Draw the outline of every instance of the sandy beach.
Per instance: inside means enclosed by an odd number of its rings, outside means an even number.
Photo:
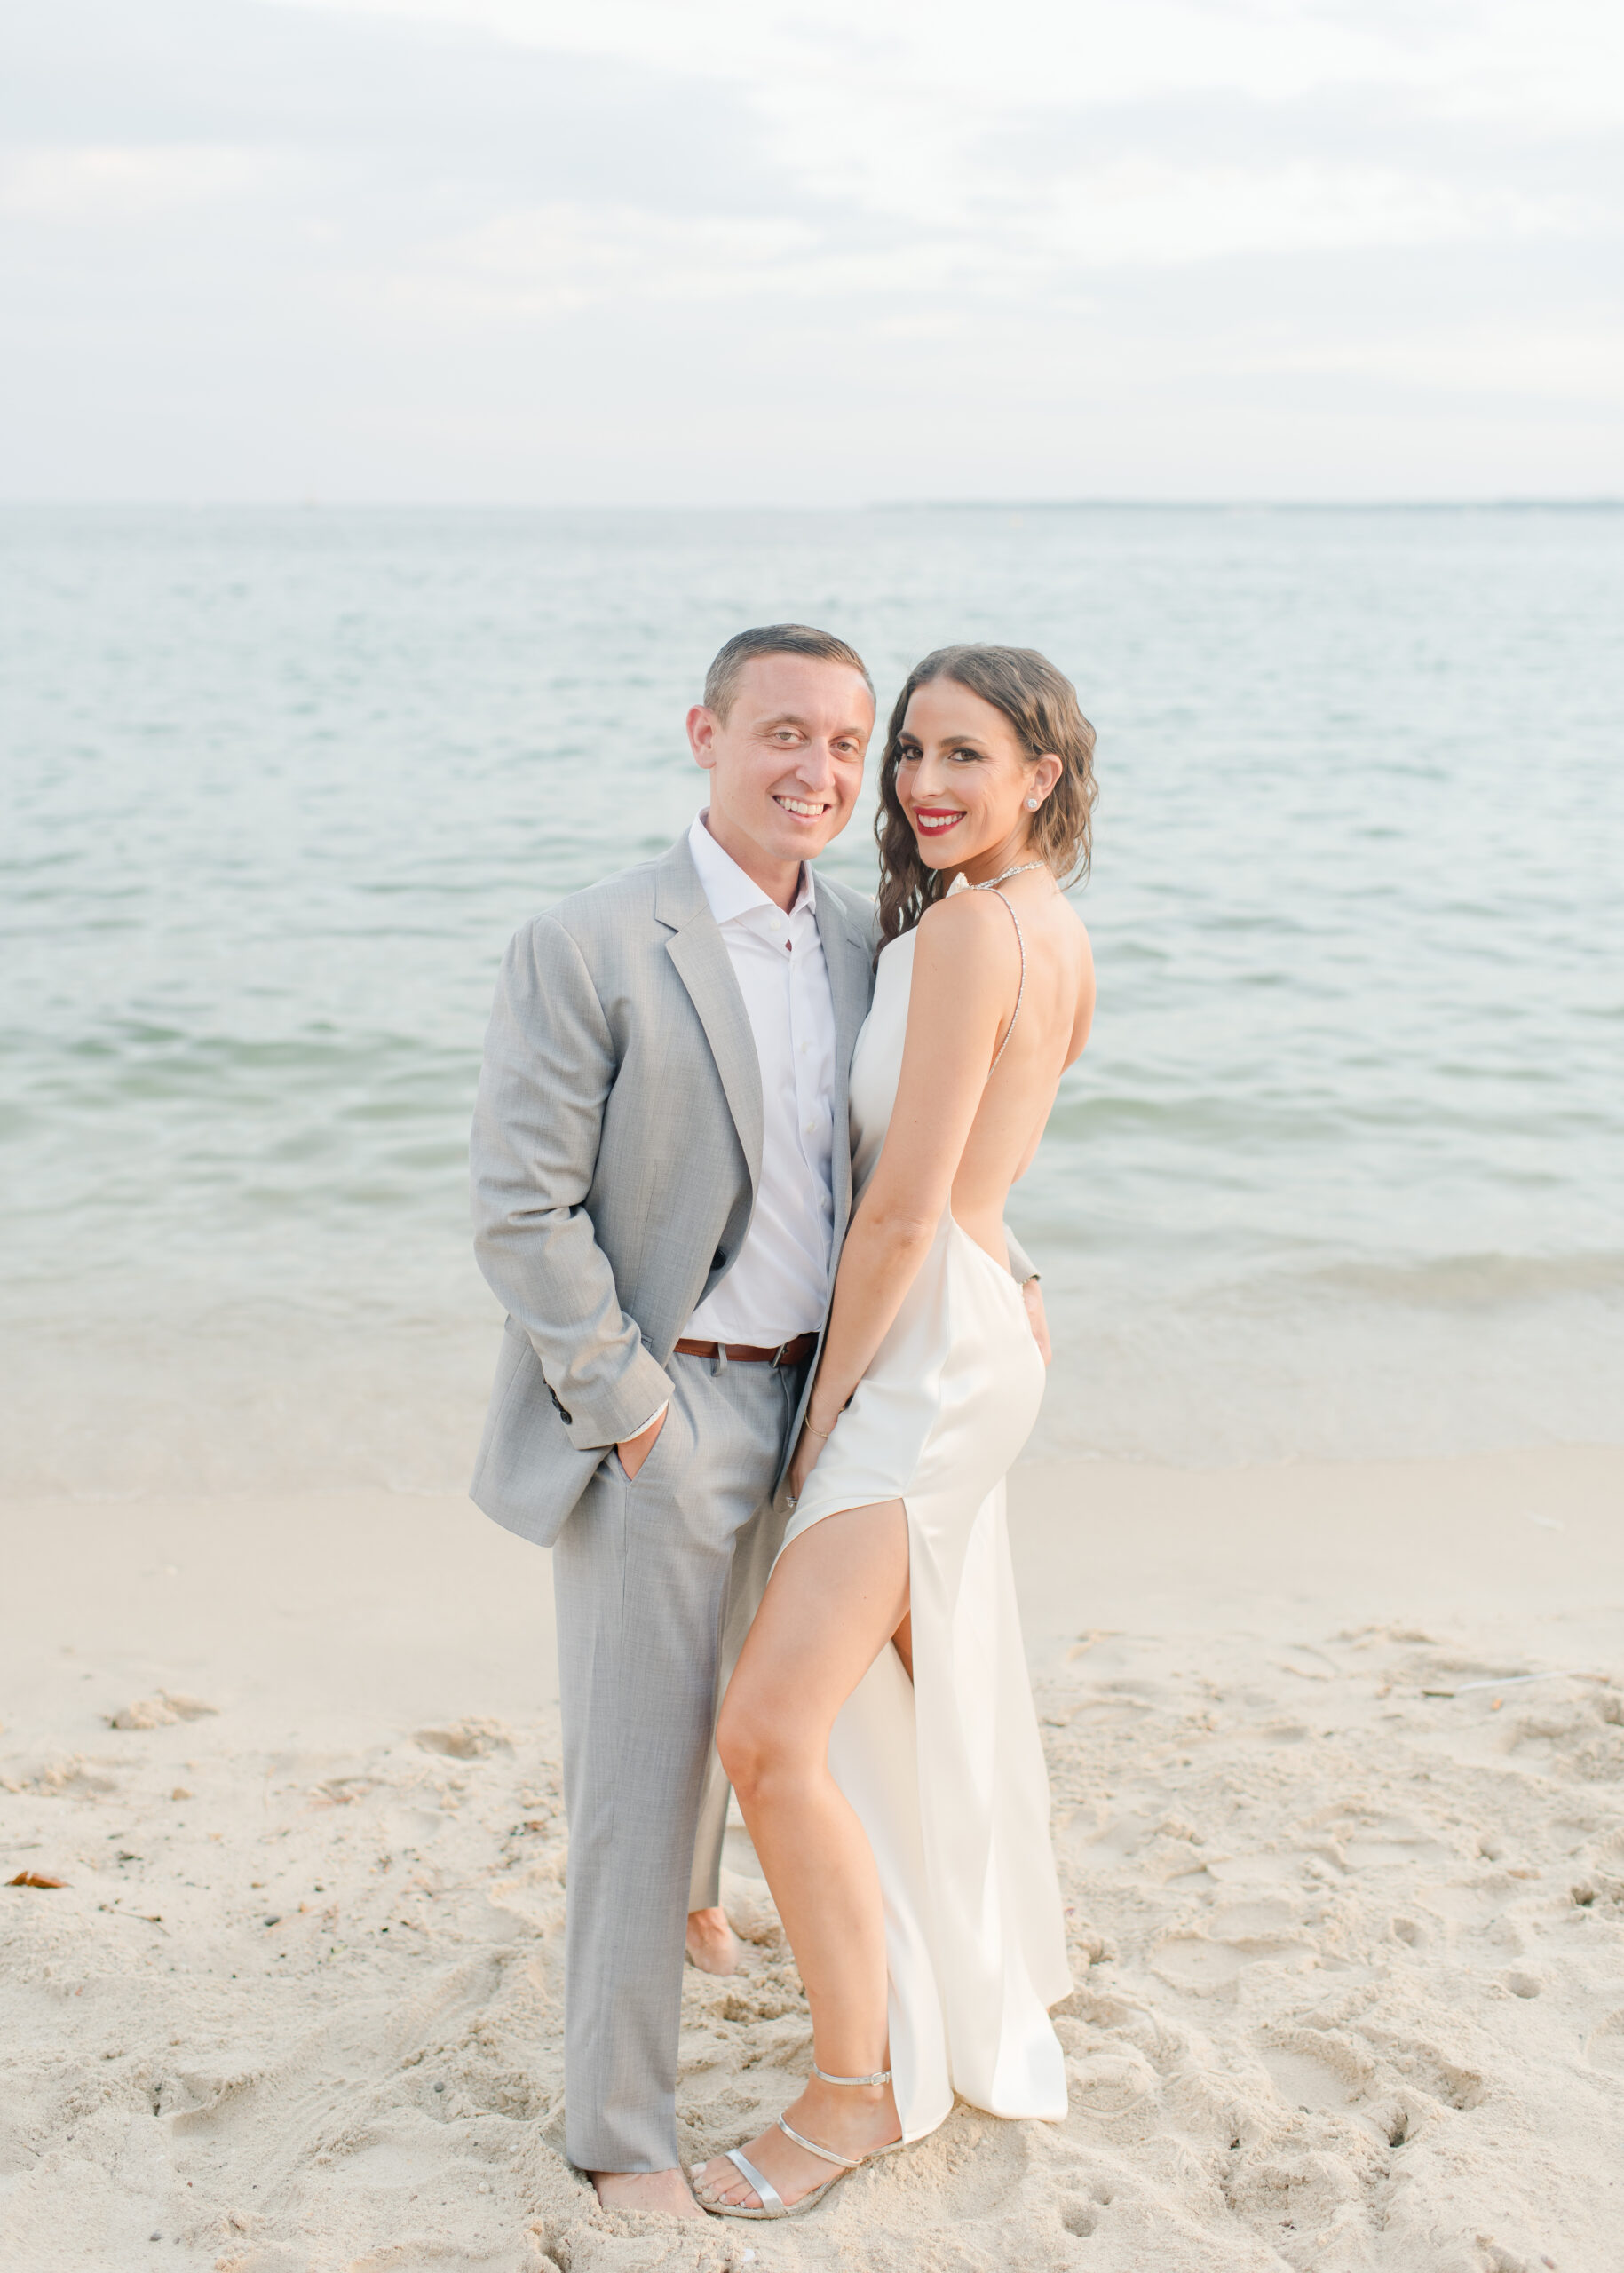
[[[607,2217],[561,2158],[559,1995],[566,1843],[559,1796],[547,1561],[455,1499],[389,1495],[13,1502],[5,1513],[0,1872],[66,1881],[0,1889],[6,2091],[0,2111],[0,2247],[18,2273],[160,2265],[238,2273],[447,2268],[626,2273],[646,2268],[785,2267],[1240,2273],[1265,2268],[1593,2273],[1624,2261],[1624,1451],[1570,1449],[1432,1461],[1188,1472],[1097,1462],[1022,1468],[1012,1483],[1013,1530],[1073,1942],[1075,1992],[1059,2012],[1073,2091],[1064,2126],[1002,2126],[963,2108],[914,2152],[849,2182],[814,2218],[778,2229]],[[749,1941],[734,1979],[689,1974],[679,2103],[694,2156],[741,2139],[793,2094],[809,2049],[804,2002],[743,1833],[732,1832],[728,1899]]]

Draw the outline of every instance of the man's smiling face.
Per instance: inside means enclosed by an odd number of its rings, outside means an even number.
[[[861,675],[843,663],[789,653],[755,656],[743,667],[726,718],[701,705],[689,713],[688,730],[695,761],[711,772],[709,830],[725,851],[773,898],[793,893],[801,861],[816,857],[848,822],[860,788],[866,752],[875,721],[874,701]]]

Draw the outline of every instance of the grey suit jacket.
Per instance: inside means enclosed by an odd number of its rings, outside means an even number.
[[[504,957],[487,1036],[470,1148],[476,1250],[481,1271],[509,1313],[471,1496],[496,1522],[539,1544],[551,1544],[607,1451],[643,1425],[672,1392],[665,1366],[693,1311],[733,1266],[749,1224],[762,1165],[763,1108],[758,1061],[745,1003],[684,836],[664,856],[574,895],[518,931]],[[815,905],[835,1013],[834,1247],[838,1255],[852,1207],[847,1086],[853,1049],[872,994],[875,915],[867,898],[820,874]],[[1011,1240],[1011,1265],[1024,1277],[1031,1266]]]
[[[476,1255],[509,1315],[471,1496],[497,1522],[543,1545],[552,1541],[607,1450],[645,1422],[672,1391],[664,1367],[693,1310],[730,1270],[749,1227],[760,1172],[763,1112],[758,1062],[743,999],[684,836],[664,856],[574,895],[519,930],[504,957],[486,1046],[471,1149]],[[852,1052],[872,993],[873,908],[865,897],[820,875],[815,904],[836,1024],[833,1225],[837,1253],[852,1205],[846,1094]]]

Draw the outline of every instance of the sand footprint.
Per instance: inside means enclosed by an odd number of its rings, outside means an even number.
[[[1061,2222],[1066,2231],[1075,2237],[1086,2238],[1094,2235],[1098,2226],[1100,2210],[1109,2206],[1113,2198],[1113,2190],[1104,2184],[1094,2187],[1089,2199],[1073,2198],[1062,2203],[1060,2206]]]
[[[1083,2113],[1105,2119],[1123,2113],[1155,2092],[1159,2080],[1154,2068],[1137,2047],[1129,2046],[1088,2051],[1067,2058],[1067,2070],[1075,2095],[1074,2103]]]
[[[1302,2031],[1275,2032],[1257,2047],[1257,2057],[1283,2100],[1301,2112],[1338,2112],[1364,2097],[1375,2079],[1374,2065],[1343,2040]]]
[[[1301,1968],[1315,1963],[1318,1954],[1312,1944],[1297,1937],[1271,1933],[1257,1936],[1243,1934],[1220,1939],[1205,1933],[1188,1931],[1168,1935],[1151,1952],[1151,1969],[1175,1987],[1195,1995],[1217,1996],[1234,1992],[1242,1975],[1251,1967],[1274,1966]]]

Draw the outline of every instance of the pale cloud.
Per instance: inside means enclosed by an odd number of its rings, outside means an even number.
[[[932,494],[949,463],[955,494],[1589,494],[1624,487],[1624,434],[1607,399],[1619,374],[1624,11],[1559,0],[56,0],[13,16],[0,58],[0,283],[20,349],[8,374],[20,411],[0,433],[0,487],[95,493],[422,495],[616,500]]]
[[[1057,183],[1044,232],[1055,247],[1087,265],[1178,264],[1248,254],[1424,245],[1579,234],[1599,218],[1577,201],[1533,197],[1488,186],[1465,186],[1393,170],[1305,163],[1284,167],[1183,169],[1166,162],[1131,160]]]
[[[943,233],[926,242],[905,234],[885,247],[848,246],[807,222],[663,215],[645,210],[560,203],[503,214],[475,228],[429,242],[384,285],[390,300],[423,316],[448,318],[473,312],[538,321],[609,307],[629,313],[749,305],[812,309],[820,305],[875,303],[891,336],[955,337],[970,323],[974,303],[1008,304],[1053,275],[1056,252],[1034,238],[999,248],[978,238]],[[970,305],[893,315],[895,304],[956,295]]]
[[[1252,172],[1129,160],[1061,179],[1022,210],[1006,198],[997,229],[976,228],[974,219],[936,215],[928,235],[905,230],[886,249],[844,249],[831,234],[804,219],[662,214],[637,207],[559,202],[503,213],[471,229],[432,242],[386,288],[399,303],[449,313],[480,308],[513,317],[551,318],[603,306],[709,305],[742,300],[919,299],[951,293],[1000,304],[1026,294],[1067,292],[1079,271],[1192,263],[1251,255],[1562,234],[1589,219],[1567,203],[1374,171],[1299,166]],[[969,317],[963,309],[890,318],[891,336],[955,337]]]
[[[864,109],[921,91],[1013,105],[1131,104],[1202,91],[1284,102],[1335,85],[1399,89],[1450,114],[1573,126],[1624,121],[1624,18],[1611,0],[1002,0],[994,13],[980,0],[284,0],[317,10],[485,30],[546,51],[649,62],[677,75],[724,79],[781,96],[785,108],[830,83]]]
[[[137,228],[189,207],[210,207],[265,189],[281,169],[274,155],[261,150],[188,144],[23,149],[0,161],[0,213],[16,219],[88,227]]]
[[[804,294],[828,289],[818,258],[819,234],[806,224],[790,220],[663,216],[639,209],[558,202],[533,210],[511,211],[424,248],[423,257],[400,281],[403,295],[432,295],[448,305],[480,304],[505,313],[548,317],[609,304],[706,304],[758,294],[782,276]]]
[[[1624,400],[1624,326],[1588,332],[1533,330],[1483,326],[1449,332],[1419,331],[1387,344],[1350,339],[1313,350],[1290,349],[1268,359],[1268,368],[1279,373],[1357,375],[1383,383],[1462,396],[1509,393],[1613,412]]]

